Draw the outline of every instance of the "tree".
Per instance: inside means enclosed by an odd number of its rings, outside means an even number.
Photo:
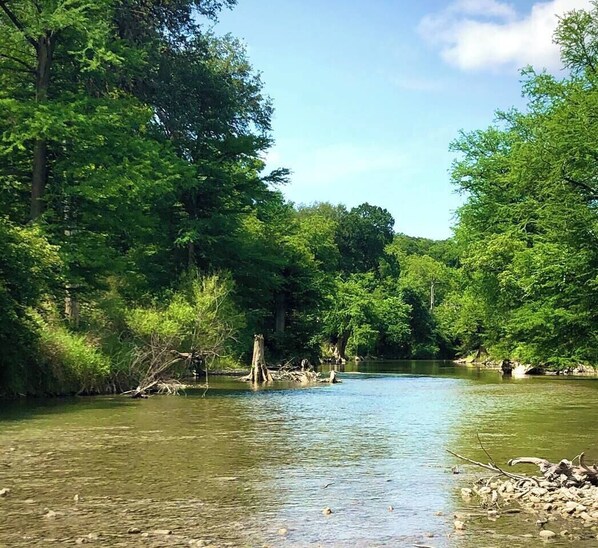
[[[338,226],[336,239],[341,256],[341,268],[344,273],[368,272],[376,269],[383,254],[385,246],[392,241],[394,220],[388,210],[365,203],[352,209],[340,218]]]
[[[528,100],[527,112],[499,112],[496,125],[487,130],[460,135],[453,148],[462,154],[453,169],[453,180],[469,197],[459,214],[457,239],[464,252],[462,263],[470,284],[469,296],[480,300],[484,325],[482,329],[484,343],[494,346],[496,353],[526,361],[562,365],[577,361],[597,363],[596,338],[598,319],[596,314],[598,255],[596,242],[598,189],[596,168],[598,125],[593,114],[598,106],[596,63],[598,32],[595,22],[598,16],[598,5],[594,1],[590,12],[574,11],[562,20],[554,36],[572,75],[562,80],[526,68],[524,90]]]

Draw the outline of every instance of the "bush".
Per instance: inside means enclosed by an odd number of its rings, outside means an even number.
[[[189,274],[183,280],[178,291],[171,294],[166,305],[132,309],[126,316],[128,326],[135,339],[137,347],[132,366],[132,375],[139,377],[143,374],[154,377],[159,374],[174,373],[172,356],[178,353],[190,353],[202,356],[209,367],[217,358],[220,362],[232,362],[232,347],[238,332],[245,326],[245,318],[233,302],[232,295],[234,287],[231,278],[225,275],[215,275],[203,277],[196,274]]]
[[[63,326],[43,323],[40,330],[40,341],[39,345],[43,372],[39,392],[54,394],[65,394],[82,393],[89,394],[105,392],[109,384],[111,370],[109,358],[100,351],[98,344],[86,337],[71,332]]]

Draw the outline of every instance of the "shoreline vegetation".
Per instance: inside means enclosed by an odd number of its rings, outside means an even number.
[[[451,359],[487,350],[493,361],[567,372],[598,363],[598,117],[598,4],[565,15],[553,36],[567,71],[562,79],[527,67],[521,72],[526,108],[497,112],[495,122],[487,129],[461,133],[449,147],[456,155],[450,181],[466,200],[457,212],[453,238],[438,241],[397,233],[394,218],[385,208],[366,203],[351,207],[332,203],[294,204],[285,199],[281,187],[292,178],[288,168],[266,169],[265,158],[274,141],[271,124],[274,107],[240,40],[211,32],[220,10],[234,8],[235,0],[127,1],[104,0],[83,5],[21,1],[0,5],[0,51],[13,51],[0,59],[0,396],[120,393],[169,378],[176,381],[196,366],[226,368],[250,363],[253,335],[263,333],[268,359],[300,368],[302,359],[341,362],[355,356],[406,359]]]

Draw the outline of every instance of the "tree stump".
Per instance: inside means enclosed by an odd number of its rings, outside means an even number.
[[[253,383],[272,382],[273,380],[271,373],[267,368],[265,360],[264,341],[264,337],[261,335],[255,335],[254,340],[253,356],[250,374],[243,378],[245,380]]]

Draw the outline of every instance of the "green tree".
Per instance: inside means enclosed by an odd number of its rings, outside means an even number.
[[[365,203],[352,209],[340,218],[337,231],[337,243],[341,256],[341,268],[344,273],[367,272],[377,269],[384,252],[385,246],[392,241],[394,220],[388,210]]]
[[[595,73],[598,5],[593,1],[591,12],[573,11],[562,20],[555,35],[571,75],[562,80],[526,68],[524,90],[528,100],[527,112],[499,112],[496,125],[487,130],[462,135],[453,146],[462,156],[454,165],[453,180],[469,197],[459,214],[458,241],[464,252],[462,262],[470,286],[469,293],[479,299],[484,325],[482,329],[484,343],[495,347],[497,354],[512,356],[527,361],[561,365],[572,362],[597,362],[596,339],[598,320],[596,313],[598,257],[596,242],[598,189],[596,169],[598,126],[593,115],[598,105],[597,79]]]

